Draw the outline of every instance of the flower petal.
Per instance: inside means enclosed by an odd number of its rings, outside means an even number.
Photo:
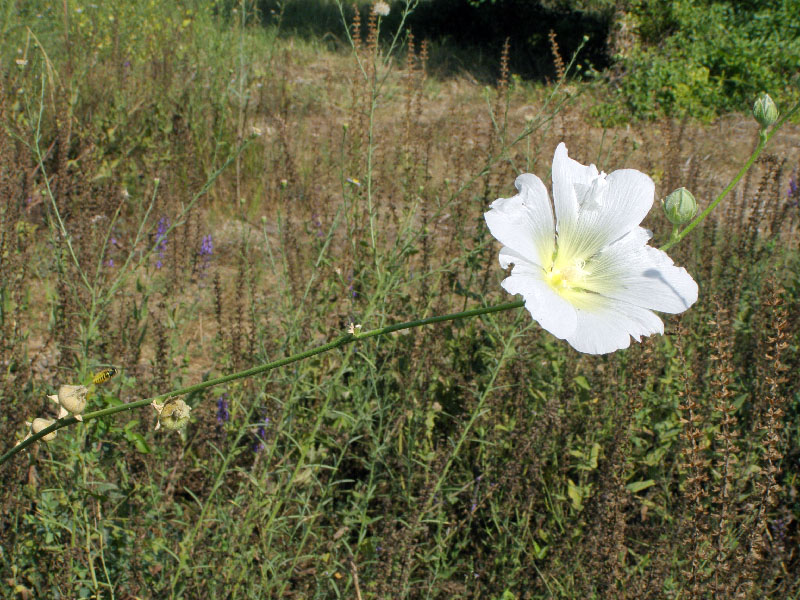
[[[638,227],[621,239],[601,251],[586,268],[590,273],[586,280],[586,288],[609,298],[620,300],[647,309],[670,313],[680,313],[687,309],[697,300],[698,286],[686,270],[676,266],[667,254],[661,250],[645,245],[651,234],[642,228]]]
[[[569,158],[567,148],[563,142],[557,146],[554,156],[552,167],[553,194],[558,233],[561,233],[563,227],[568,228],[577,221],[580,207],[575,187],[576,183],[588,186],[600,175],[594,164],[585,166],[574,160]]]
[[[484,216],[492,235],[506,246],[527,260],[543,266],[552,260],[555,244],[555,230],[552,209],[547,191],[541,179],[531,174],[522,174],[514,182],[520,193],[511,198],[497,200],[491,204],[490,209]]]
[[[647,215],[653,205],[655,188],[652,179],[647,175],[637,170],[631,169],[622,169],[612,172],[606,179],[608,186],[604,199],[604,217],[609,226],[610,234],[606,244],[612,243],[637,227]]]
[[[526,263],[516,263],[511,275],[501,283],[502,287],[512,294],[521,294],[525,301],[525,306],[534,318],[541,326],[559,339],[564,339],[573,334],[577,324],[577,315],[574,307],[557,293],[553,289],[543,278],[545,273],[540,267]]]
[[[577,351],[593,354],[604,354],[629,347],[631,335],[637,342],[642,337],[658,333],[663,334],[663,323],[659,317],[649,310],[608,298],[595,295],[591,298],[585,298],[583,302],[576,302],[577,323],[575,331],[567,340]]]
[[[652,207],[654,196],[654,185],[649,176],[632,169],[615,170],[611,175],[598,174],[595,166],[584,167],[567,156],[566,147],[560,144],[554,157],[553,170],[554,199],[556,208],[559,252],[565,259],[587,259],[604,247],[624,236],[639,225]]]

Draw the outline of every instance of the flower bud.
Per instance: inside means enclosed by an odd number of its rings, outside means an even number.
[[[88,392],[88,388],[82,385],[61,385],[57,395],[47,396],[60,406],[58,417],[60,419],[67,416],[72,415],[79,421],[83,421],[80,413],[82,413],[86,405],[86,396]]]
[[[172,430],[180,430],[188,423],[191,409],[182,399],[169,399],[162,406],[154,402],[152,404],[158,413],[158,422],[155,428],[157,431],[162,425],[165,429]]]
[[[691,192],[685,188],[682,187],[670,193],[663,202],[663,207],[669,221],[675,225],[682,225],[689,222],[697,213],[697,203]]]
[[[779,116],[779,112],[774,102],[768,94],[764,93],[756,100],[753,109],[753,115],[762,128],[767,128],[776,122]]]
[[[26,425],[31,429],[25,439],[27,439],[53,424],[56,420],[40,418],[35,418],[32,423],[26,421]],[[42,441],[51,441],[56,438],[57,431],[52,431],[41,438]]]

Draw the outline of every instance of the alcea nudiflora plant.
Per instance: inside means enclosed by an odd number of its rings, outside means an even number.
[[[523,300],[367,330],[352,325],[346,333],[323,345],[266,364],[128,404],[81,415],[63,417],[34,433],[0,457],[0,465],[29,445],[66,425],[152,404],[158,415],[156,428],[181,429],[188,423],[191,407],[176,397],[281,367],[360,340],[424,325],[526,307],[536,321],[558,338],[565,339],[576,349],[591,354],[602,354],[628,347],[630,339],[663,332],[663,323],[651,311],[682,312],[696,300],[697,286],[685,270],[674,266],[664,252],[678,243],[708,216],[740,180],[781,125],[800,107],[800,102],[777,121],[765,96],[759,105],[770,114],[768,120],[757,114],[760,127],[756,149],[737,175],[706,209],[683,227],[673,231],[668,243],[658,250],[645,245],[651,234],[637,225],[653,205],[653,187],[650,178],[636,170],[621,170],[607,176],[592,165],[587,167],[569,159],[563,143],[557,149],[553,164],[553,208],[543,184],[536,176],[524,175],[518,180],[519,196],[496,201],[485,215],[491,232],[505,245],[500,252],[500,266],[515,265],[504,285],[508,292],[523,294]],[[162,218],[155,248],[164,240],[169,228]],[[679,189],[678,199],[690,206],[684,213],[695,212],[690,199]],[[664,206],[674,220],[675,201]],[[70,401],[82,396],[73,392]],[[656,271],[660,277],[647,276]]]

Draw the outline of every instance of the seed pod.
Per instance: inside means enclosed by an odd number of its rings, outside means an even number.
[[[155,429],[158,430],[162,425],[165,429],[172,430],[180,430],[188,423],[191,409],[182,399],[169,399],[162,406],[154,402],[152,404],[158,414],[158,421]]]
[[[81,385],[61,385],[57,394],[48,397],[60,406],[58,417],[60,419],[69,415],[73,415],[78,421],[82,421],[81,413],[84,409],[86,405],[86,396],[88,392],[88,388]]]
[[[53,419],[35,418],[32,423],[27,421],[26,424],[30,429],[25,439],[29,438],[33,435],[38,433],[55,422]],[[42,441],[51,441],[57,437],[57,431],[52,431],[41,438]]]

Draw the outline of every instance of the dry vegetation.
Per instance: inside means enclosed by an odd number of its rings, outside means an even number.
[[[183,436],[153,432],[153,414],[147,410],[73,427],[0,468],[0,588],[4,597],[189,598],[791,598],[800,595],[798,445],[798,196],[787,193],[800,165],[798,127],[788,125],[742,183],[698,232],[670,252],[700,282],[700,301],[683,316],[666,318],[667,334],[606,357],[582,356],[537,327],[522,309],[370,340],[258,377],[189,397],[194,419]],[[511,194],[516,172],[530,170],[546,179],[553,149],[564,140],[574,158],[605,170],[635,167],[653,176],[659,197],[685,185],[705,204],[720,191],[750,153],[758,126],[744,115],[707,123],[664,121],[602,131],[588,115],[598,91],[574,82],[532,87],[506,75],[490,90],[463,79],[439,81],[426,76],[426,44],[409,37],[407,57],[388,60],[376,44],[376,19],[353,25],[357,54],[324,52],[313,44],[209,20],[186,26],[181,15],[152,31],[136,58],[91,50],[96,30],[73,29],[70,44],[29,51],[26,65],[4,65],[0,98],[0,430],[6,447],[23,437],[26,421],[51,410],[44,394],[111,364],[123,371],[94,398],[95,407],[131,401],[308,348],[341,333],[351,321],[369,327],[503,301],[495,245],[481,219],[491,199]],[[656,204],[647,223],[661,243],[671,231]],[[157,42],[178,37],[185,46],[172,56]]]

